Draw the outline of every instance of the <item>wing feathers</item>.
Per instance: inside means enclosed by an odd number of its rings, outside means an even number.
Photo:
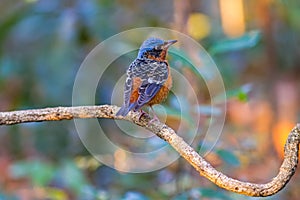
[[[127,71],[127,77],[124,88],[124,103],[122,107],[117,114],[118,115],[126,116],[130,110],[138,111],[143,105],[148,103],[157,93],[161,88],[166,81],[168,77],[169,73],[168,68],[168,64],[165,62],[161,62],[149,59],[145,60],[140,59],[136,59],[129,67]],[[139,95],[137,102],[130,103],[130,97],[133,91],[133,81],[137,76],[141,81],[141,85],[138,91]]]

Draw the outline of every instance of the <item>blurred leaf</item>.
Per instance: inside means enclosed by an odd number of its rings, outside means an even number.
[[[85,170],[85,169],[94,170],[95,170],[102,164],[100,163],[92,156],[77,156],[74,161],[78,167]]]
[[[87,184],[85,176],[83,172],[76,166],[74,162],[69,160],[65,160],[62,164],[61,170],[60,173],[60,177],[66,186],[68,188],[69,188],[77,193],[79,193],[82,188]]]
[[[237,96],[240,101],[245,102],[248,100],[248,95],[242,91],[240,91]]]
[[[30,162],[31,176],[32,180],[34,185],[43,186],[44,186],[50,182],[54,175],[54,168],[50,165],[44,162],[38,160],[31,163]]]
[[[190,199],[188,193],[189,192],[186,192],[182,193],[178,195],[171,199],[174,200],[189,200]]]
[[[138,176],[137,176],[133,174],[123,174],[122,176],[118,176],[118,183],[120,183],[127,189],[125,190],[130,190],[130,188],[134,188],[137,190],[141,190],[144,188],[148,188],[152,186],[154,177],[150,174],[141,174]]]
[[[48,187],[47,189],[46,187],[47,199],[56,200],[66,200],[68,199],[68,195],[62,190],[61,189],[53,188]]]
[[[122,199],[123,200],[149,200],[149,198],[142,194],[143,193],[132,191],[130,191],[126,193]]]
[[[111,199],[111,197],[109,193],[107,191],[103,190],[97,190],[91,185],[86,185],[82,187],[79,196],[78,194],[78,199],[91,200],[107,200]]]
[[[248,101],[248,95],[252,89],[252,85],[250,84],[246,84],[240,87],[235,89],[229,90],[226,91],[226,99],[229,99],[236,98],[241,101],[244,102]],[[217,95],[214,100],[219,103],[225,103],[220,101],[224,101],[223,95],[225,94],[219,94],[221,95]]]
[[[250,84],[246,84],[236,89],[230,90],[229,89],[226,93],[227,99],[230,99],[234,97],[239,98],[237,99],[243,102],[246,102],[248,99],[248,94],[252,89],[252,85]]]
[[[222,149],[217,150],[216,152],[220,157],[223,160],[227,163],[231,165],[236,167],[240,165],[240,162],[237,156],[230,151]]]
[[[258,31],[251,31],[238,38],[224,40],[217,43],[212,46],[209,50],[210,54],[214,55],[217,54],[224,53],[232,51],[235,51],[248,48],[254,47],[259,42],[261,37],[261,33]]]
[[[191,63],[190,62],[191,59],[185,51],[179,48],[170,47],[169,54],[172,55],[174,54],[176,56],[176,60],[177,62],[179,58],[179,61],[181,61],[183,65],[187,65]],[[175,64],[171,65],[176,68],[176,66],[179,66]],[[173,60],[175,59],[171,59],[171,63]]]
[[[197,189],[200,191],[202,197],[206,197],[210,199],[218,199],[227,200],[231,200],[231,198],[226,195],[227,194],[220,191],[218,191],[218,189],[202,188]]]
[[[93,200],[97,198],[95,198],[96,196],[96,189],[94,187],[87,185],[85,187],[84,185],[82,189],[81,190],[79,196],[78,194],[79,199]]]
[[[188,55],[186,51],[182,49],[172,48],[169,52],[171,55],[174,54],[176,55],[176,58],[170,60],[170,66],[175,69],[182,72],[187,69],[195,75],[199,80],[203,80],[203,79],[207,81],[215,78],[216,75],[215,66],[207,52],[202,47],[197,53],[201,61],[200,67],[199,65],[199,61],[197,65],[194,58],[193,60],[189,55]]]
[[[34,186],[44,186],[48,184],[50,182],[54,175],[54,168],[50,164],[43,162],[39,160],[35,160],[33,161],[23,161],[15,163],[11,166],[10,171],[11,175],[15,178],[30,178]]]
[[[181,65],[189,69],[190,70],[197,76],[201,79],[202,79],[202,77],[200,73],[198,71],[194,66],[197,66],[193,63],[191,63],[192,61],[192,59],[188,56],[186,52],[180,49],[176,48],[172,48],[171,47],[170,54],[174,54],[178,57],[176,57],[176,62],[181,61],[182,63],[182,65],[174,64],[171,65],[172,67],[181,71],[182,71]],[[178,67],[179,65],[180,67],[180,68]]]
[[[21,162],[17,162],[10,166],[10,173],[13,178],[23,178],[27,176],[28,174],[29,169],[27,163],[28,162],[19,161]]]
[[[227,193],[222,191],[215,187],[215,189],[207,188],[194,188],[178,195],[175,197],[171,199],[174,200],[183,200],[198,199],[202,199],[201,197],[209,199],[218,199],[227,200],[231,200],[231,199],[228,195],[227,197]]]

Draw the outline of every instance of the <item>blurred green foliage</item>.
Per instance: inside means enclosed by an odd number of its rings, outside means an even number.
[[[240,37],[232,39],[228,39],[220,41],[214,44],[210,47],[209,52],[213,57],[215,54],[226,53],[233,51],[239,51],[237,50],[247,49],[253,47],[258,44],[258,43],[260,39],[261,35],[259,31],[252,31],[248,33],[247,33]]]

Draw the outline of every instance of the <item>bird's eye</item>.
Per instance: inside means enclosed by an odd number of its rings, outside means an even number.
[[[154,49],[156,50],[160,50],[161,48],[161,46],[155,46]]]

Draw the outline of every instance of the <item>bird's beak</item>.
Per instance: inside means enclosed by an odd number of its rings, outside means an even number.
[[[169,41],[165,41],[163,45],[163,48],[166,49],[167,49],[172,45],[178,41],[176,40],[167,40]]]

